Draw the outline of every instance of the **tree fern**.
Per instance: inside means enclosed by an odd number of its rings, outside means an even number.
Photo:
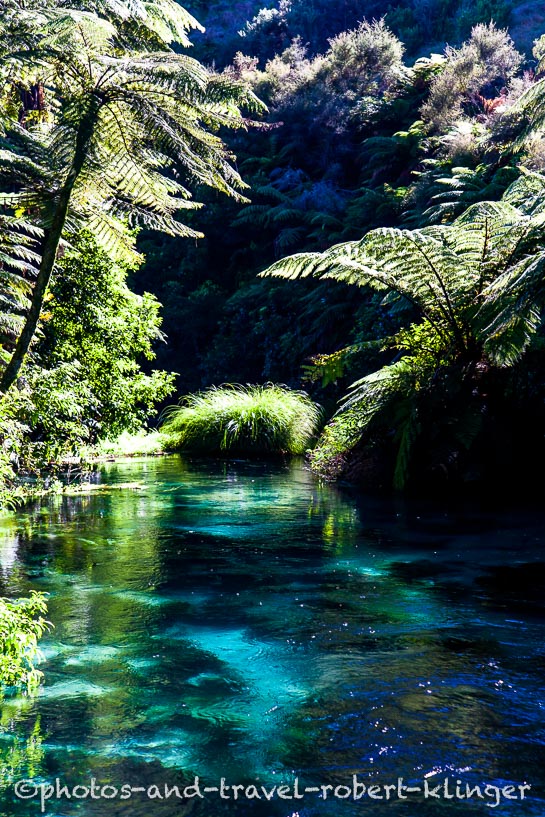
[[[420,223],[431,224],[449,223],[457,216],[464,212],[472,203],[500,197],[518,171],[511,167],[501,167],[490,177],[490,166],[482,164],[474,169],[467,167],[451,167],[449,175],[442,175],[434,179],[434,184],[440,191],[431,196],[431,205],[422,213],[417,215]],[[438,160],[428,160],[428,164],[434,164]]]
[[[5,188],[18,194],[10,197],[45,231],[40,269],[27,319],[12,360],[3,375],[0,387],[4,393],[15,380],[36,328],[61,237],[69,238],[83,227],[94,228],[96,238],[114,257],[132,252],[132,241],[123,225],[131,227],[141,225],[174,235],[196,237],[201,234],[178,219],[181,212],[200,206],[191,199],[193,188],[205,184],[243,201],[245,185],[233,165],[233,158],[218,135],[219,129],[247,127],[242,109],[255,113],[262,107],[253,94],[228,76],[215,76],[187,55],[174,53],[167,44],[174,40],[184,43],[187,30],[197,24],[174,0],[137,0],[126,5],[113,0],[59,2],[36,6],[31,3],[16,17],[13,3],[7,3],[10,13],[4,34],[1,72],[10,82],[4,86],[3,110],[13,106],[13,87],[29,87],[40,82],[47,90],[47,115],[23,138],[20,127],[12,121],[5,126],[7,142],[13,144],[10,159],[0,170],[0,180]],[[139,37],[132,28],[132,45],[127,45],[124,26],[131,20],[146,30]],[[25,26],[33,47],[21,48],[20,26]]]
[[[338,244],[321,253],[296,254],[275,263],[262,274],[293,279],[312,276],[386,291],[383,305],[391,306],[393,296],[411,304],[419,320],[399,333],[388,344],[403,357],[353,384],[338,413],[357,417],[358,434],[350,445],[367,434],[374,424],[390,425],[397,430],[397,462],[394,480],[398,487],[406,481],[411,450],[419,435],[418,398],[428,393],[439,370],[453,366],[460,381],[472,377],[477,367],[510,367],[520,359],[541,326],[545,304],[545,250],[542,237],[545,220],[545,179],[528,173],[508,188],[501,202],[476,202],[450,225],[431,226],[420,230],[379,229],[370,231],[362,240]],[[334,431],[329,433],[326,445],[330,446]],[[525,183],[531,195],[524,195]]]

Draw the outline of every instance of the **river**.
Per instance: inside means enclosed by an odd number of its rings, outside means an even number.
[[[100,472],[103,482],[133,486],[70,497],[52,497],[0,520],[0,595],[22,595],[33,589],[49,592],[49,616],[55,627],[43,640],[45,682],[37,697],[8,696],[0,706],[0,814],[4,817],[33,817],[43,812],[50,817],[170,817],[174,815],[253,817],[329,817],[487,814],[543,817],[545,771],[545,513],[531,508],[495,509],[371,498],[317,483],[301,464],[197,461],[169,457],[107,464]],[[14,782],[23,779],[34,781],[22,789],[15,795]]]

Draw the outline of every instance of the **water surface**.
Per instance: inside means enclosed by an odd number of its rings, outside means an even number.
[[[544,815],[545,752],[544,513],[528,510],[492,512],[363,498],[317,483],[301,464],[192,462],[173,457],[107,465],[101,478],[108,483],[140,483],[140,487],[52,498],[0,522],[0,594],[19,595],[34,589],[50,592],[49,615],[56,628],[44,641],[46,683],[36,698],[10,697],[0,705],[0,814],[4,817],[28,817],[41,813],[37,800],[18,801],[13,792],[14,779],[60,780],[71,787],[96,779],[101,785],[189,785],[197,774],[205,786],[216,786],[222,776],[229,783],[271,787],[299,779],[301,788],[349,784],[355,773],[363,783],[422,785],[422,780],[533,786],[523,802],[505,800],[495,809],[485,800],[341,800],[309,793],[303,800],[223,799],[211,794],[201,801],[150,800],[135,794],[130,799],[49,801],[48,817],[169,817],[175,815],[254,817],[328,817],[332,815],[459,815],[463,814]]]

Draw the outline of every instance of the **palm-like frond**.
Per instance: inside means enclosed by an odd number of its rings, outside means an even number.
[[[0,4],[1,17],[0,28],[4,40],[9,37],[20,41],[23,32],[31,41],[35,32],[39,31],[41,25],[48,22],[57,23],[67,16],[83,13],[115,24],[117,40],[127,35],[132,45],[144,42],[149,46],[153,38],[157,47],[162,48],[174,42],[184,46],[189,46],[188,32],[192,30],[205,30],[188,11],[173,0],[28,0],[23,4],[13,0],[3,0]]]
[[[5,347],[12,348],[24,321],[24,314],[29,304],[29,297],[40,260],[38,243],[42,233],[33,225],[12,217],[0,216],[0,344],[2,357],[5,357]]]
[[[528,215],[540,214],[545,208],[545,176],[538,173],[530,171],[524,167],[520,167],[521,174],[519,178],[512,183],[506,191],[502,200],[508,203],[515,207],[521,212]]]
[[[320,472],[320,461],[330,448],[332,453],[340,447],[347,453],[362,440],[369,440],[377,430],[377,426],[397,428],[397,452],[394,468],[394,488],[404,488],[408,478],[412,449],[419,436],[418,397],[420,384],[426,385],[431,372],[424,372],[418,362],[408,356],[365,377],[353,384],[332,422],[324,430],[318,450],[313,458],[313,466]]]
[[[484,293],[484,301],[478,315],[482,324],[482,332],[485,352],[496,365],[505,366],[512,365],[518,361],[531,342],[541,324],[545,302],[545,252],[540,252],[522,259],[496,278],[487,288]]]
[[[30,282],[35,275],[40,259],[38,242],[41,236],[41,231],[33,225],[15,217],[0,216],[0,274],[4,279],[12,278],[14,291],[29,292]]]
[[[187,35],[188,31],[192,29],[205,30],[195,18],[174,0],[143,0],[139,2],[133,0],[129,5],[132,9],[132,17],[140,21],[160,38],[162,42],[169,44],[174,41],[185,46],[190,45]],[[115,0],[106,0],[108,5],[117,7],[121,4]],[[117,8],[112,8],[113,13],[118,14]]]
[[[387,228],[370,231],[361,241],[338,244],[323,253],[298,254],[276,263],[262,274],[293,278],[312,276],[330,278],[352,284],[394,291],[414,304],[444,338],[450,334],[463,346],[464,340],[463,316],[460,307],[465,298],[467,279],[478,279],[478,270],[458,256],[451,246],[432,229],[411,231]]]
[[[509,110],[509,114],[510,118],[518,117],[521,123],[520,134],[513,144],[512,149],[515,150],[521,147],[525,142],[529,135],[541,129],[545,123],[545,79],[541,79],[525,90],[513,106]]]
[[[473,268],[478,270],[479,285],[477,294],[503,270],[507,269],[522,252],[531,240],[535,230],[539,228],[538,224],[508,202],[481,202],[473,205],[454,221],[453,230],[444,231],[445,235],[454,242],[455,251]]]
[[[348,394],[342,401],[340,411],[347,411],[357,406],[360,412],[359,420],[361,428],[366,428],[368,424],[377,414],[382,412],[389,402],[399,398],[400,394],[411,394],[416,381],[422,374],[411,358],[404,358],[353,383]]]
[[[448,175],[435,175],[442,167],[437,168],[438,159],[431,159],[422,164],[432,167],[426,174],[434,188],[440,191],[431,196],[431,204],[421,213],[413,213],[407,218],[407,222],[417,219],[419,224],[439,224],[450,223],[474,203],[499,199],[517,172],[513,167],[500,167],[491,175],[489,166],[481,164],[475,168],[463,167],[455,167],[451,168]]]

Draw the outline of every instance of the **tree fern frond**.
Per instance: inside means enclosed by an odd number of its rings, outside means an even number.
[[[351,385],[349,392],[342,402],[338,414],[348,411],[357,406],[360,416],[361,427],[363,430],[373,418],[383,413],[386,406],[393,400],[398,401],[403,396],[409,396],[413,394],[417,380],[422,378],[422,370],[417,361],[410,357],[404,357],[398,361],[366,376]]]
[[[166,43],[176,42],[187,47],[190,43],[187,37],[187,32],[192,29],[204,31],[203,26],[188,12],[173,0],[143,0],[146,16],[146,21],[150,28]]]
[[[303,239],[305,236],[305,230],[301,227],[284,228],[277,237],[275,241],[275,248],[280,252],[284,252],[288,250]]]
[[[510,107],[509,112],[510,117],[519,116],[525,124],[519,137],[514,141],[513,146],[514,149],[520,148],[526,140],[529,134],[542,128],[545,123],[545,79],[540,79],[524,91],[513,106]]]
[[[523,167],[518,167],[521,173],[520,177],[511,184],[505,192],[503,200],[509,203],[525,214],[530,215],[543,212],[545,208],[545,177],[541,174],[527,169]]]
[[[292,280],[319,275],[318,270],[323,266],[323,254],[316,252],[312,253],[298,253],[278,261],[259,274],[259,277],[280,277]]]
[[[64,7],[62,15],[56,15],[54,19],[43,27],[43,33],[40,46],[45,53],[49,50],[64,53],[67,58],[80,52],[83,59],[87,59],[91,53],[113,53],[113,43],[117,32],[115,26],[107,20],[89,12],[77,10],[73,8]]]
[[[244,207],[233,222],[235,225],[240,226],[247,224],[254,224],[266,226],[270,223],[270,217],[271,209],[268,205],[256,204],[251,204]]]
[[[319,225],[323,229],[336,229],[341,228],[345,225],[341,219],[326,213],[320,212],[318,213],[312,213],[309,220],[312,225]]]
[[[275,200],[280,204],[284,204],[291,201],[289,197],[284,193],[272,185],[257,185],[253,187],[254,194]]]
[[[194,238],[202,238],[203,234],[187,226],[171,217],[154,213],[144,207],[140,207],[132,201],[124,201],[117,199],[112,205],[112,211],[128,221],[129,226],[133,228],[139,226],[158,231],[174,236]]]
[[[16,275],[15,282],[16,286],[19,279],[23,285],[23,279],[18,278],[22,274],[26,274],[31,278],[36,274],[36,270],[40,260],[38,241],[41,236],[41,230],[18,219],[7,216],[0,216],[0,273],[3,277]]]
[[[98,244],[114,261],[126,264],[132,268],[138,266],[144,258],[134,249],[134,237],[128,233],[126,227],[120,219],[100,208],[91,208],[85,220],[87,228],[93,235]]]
[[[191,44],[187,35],[191,29],[205,31],[198,21],[185,9],[172,0],[105,0],[70,0],[70,6],[86,12],[101,16],[118,24],[134,21],[146,31],[154,33],[162,44],[167,45],[174,42],[187,47]],[[59,5],[63,8],[67,5],[61,2]]]
[[[484,292],[484,302],[477,316],[481,323],[485,351],[496,365],[505,366],[512,365],[518,361],[531,341],[532,337],[540,327],[542,310],[545,304],[545,253],[541,252],[536,255],[524,258],[494,280]]]
[[[281,224],[287,221],[305,219],[305,211],[299,210],[295,208],[280,208],[274,212],[271,219],[276,223],[280,223]],[[308,213],[307,213],[309,222],[311,217]]]
[[[463,230],[454,232],[456,239],[456,250],[472,265],[479,269],[479,291],[503,269],[508,267],[534,227],[529,217],[507,202],[481,202],[471,206],[455,220],[453,227],[461,226]]]

